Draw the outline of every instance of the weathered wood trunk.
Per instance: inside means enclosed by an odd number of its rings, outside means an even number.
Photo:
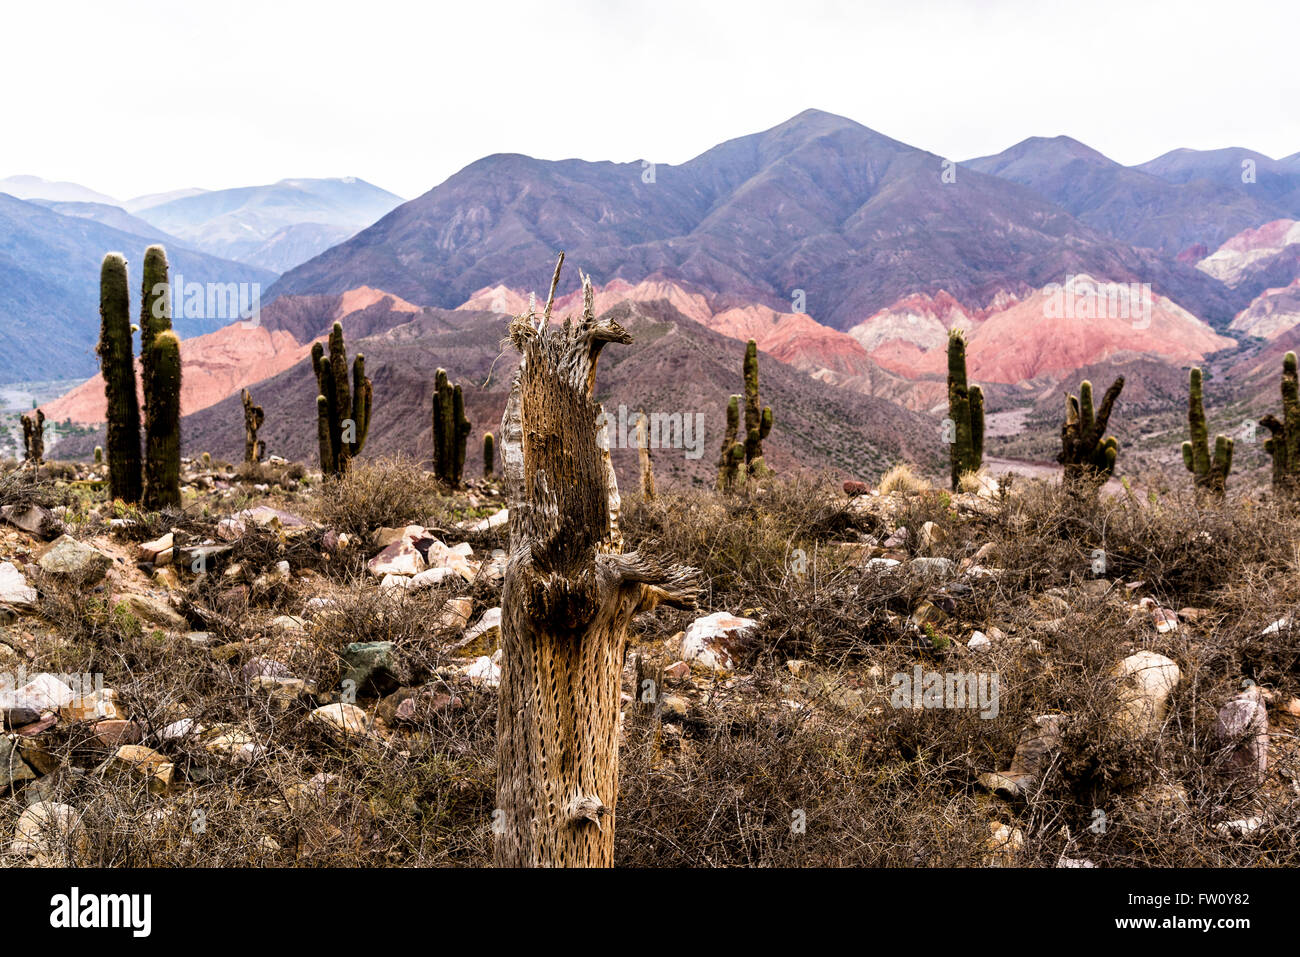
[[[515,318],[509,338],[523,355],[502,421],[501,454],[510,512],[510,553],[502,599],[502,664],[498,727],[498,768],[495,861],[500,866],[610,866],[613,862],[621,682],[628,624],[634,615],[662,603],[694,608],[697,571],[623,552],[618,525],[619,496],[603,430],[601,406],[592,398],[598,352],[609,342],[628,343],[632,339],[615,321],[595,319],[590,281],[584,276],[584,310],[581,319],[553,328],[549,321],[562,255],[544,313]]]

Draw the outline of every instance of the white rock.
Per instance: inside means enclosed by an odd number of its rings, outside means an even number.
[[[736,656],[742,643],[742,639],[759,625],[756,620],[735,616],[725,611],[715,613],[695,620],[683,635],[681,642],[680,657],[685,661],[693,661],[711,670],[735,670]]]
[[[32,607],[36,602],[38,597],[36,589],[29,584],[24,574],[13,563],[6,561],[0,564],[0,602],[7,604],[20,609]]]
[[[977,630],[973,632],[967,642],[968,649],[977,650],[991,647],[991,640],[982,632]]]
[[[509,512],[507,508],[502,508],[491,516],[476,523],[469,528],[471,532],[481,533],[496,529],[506,524],[509,518]]]
[[[1119,726],[1126,731],[1138,735],[1148,734],[1158,730],[1164,722],[1169,696],[1180,681],[1181,673],[1179,666],[1166,656],[1144,649],[1125,659],[1116,666],[1115,673],[1120,679],[1120,709],[1116,719]]]
[[[495,688],[499,686],[501,677],[500,663],[503,651],[499,648],[491,657],[481,656],[466,669],[465,674],[474,685]]]

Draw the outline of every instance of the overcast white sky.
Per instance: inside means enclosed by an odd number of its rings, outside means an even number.
[[[271,182],[285,177],[357,175],[410,199],[489,152],[521,152],[540,157],[681,162],[728,138],[768,128],[810,106],[838,113],[906,142],[958,160],[998,151],[1028,136],[1066,133],[1127,164],[1142,162],[1175,147],[1247,146],[1275,157],[1300,151],[1300,2],[1053,2],[1042,0],[896,0],[892,2],[647,0],[535,0],[531,2],[456,2],[244,0],[168,2],[41,1],[0,7],[0,177],[20,173],[70,180],[121,198],[187,186],[217,188]]]

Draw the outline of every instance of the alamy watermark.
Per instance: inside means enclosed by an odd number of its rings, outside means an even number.
[[[1099,282],[1087,276],[1069,275],[1064,284],[1051,283],[1044,288],[1045,298],[1043,309],[1044,317],[1074,319],[1105,318],[1131,320],[1135,329],[1150,328],[1153,300],[1151,283],[1129,283]]]
[[[645,418],[649,449],[684,449],[686,459],[700,459],[704,453],[704,424],[705,416],[703,412],[640,412],[630,415],[626,406],[620,403],[616,414],[603,411],[596,422],[602,449],[638,449],[636,434],[638,421]]]
[[[260,324],[261,285],[254,282],[187,282],[179,272],[173,282],[154,284],[153,295],[158,297],[153,306],[154,318],[163,318],[163,310],[169,304],[172,318],[233,321],[238,320],[248,321],[256,325]]]
[[[948,672],[926,671],[918,663],[911,673],[901,672],[892,675],[890,701],[893,708],[934,709],[967,709],[978,710],[981,718],[990,719],[996,718],[999,712],[999,682],[997,673],[977,672]]]

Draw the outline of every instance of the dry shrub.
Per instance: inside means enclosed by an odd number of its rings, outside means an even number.
[[[414,523],[436,525],[443,510],[437,480],[407,457],[399,455],[395,457],[354,461],[349,471],[341,477],[325,479],[314,499],[314,517],[326,525],[339,531],[363,535],[381,526],[396,527]]]
[[[896,492],[906,494],[915,494],[933,489],[931,483],[923,477],[917,475],[912,466],[905,463],[900,463],[892,468],[882,476],[879,485],[879,490],[882,495],[892,494]]]

